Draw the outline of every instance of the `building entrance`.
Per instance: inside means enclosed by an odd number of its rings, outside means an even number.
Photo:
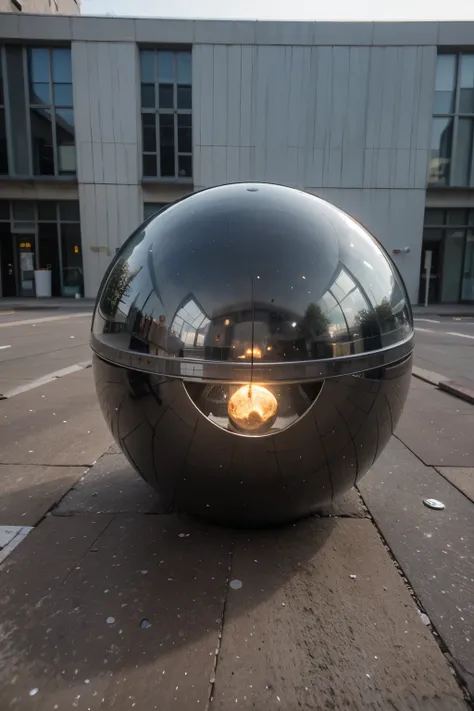
[[[51,271],[52,296],[74,297],[76,294],[83,295],[83,282],[82,253],[78,203],[73,201],[44,201],[36,203],[29,201],[0,201],[0,295],[7,297],[35,297],[34,271],[38,269],[46,269]]]
[[[426,251],[432,251],[432,261],[429,294],[429,303],[461,303],[474,301],[474,210],[460,209],[426,209],[425,214],[420,279],[419,303],[424,303],[426,276],[424,265]]]

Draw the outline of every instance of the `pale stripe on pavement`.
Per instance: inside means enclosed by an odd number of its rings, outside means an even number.
[[[6,327],[17,326],[32,324],[37,324],[56,321],[68,320],[72,318],[76,318],[87,317],[91,318],[91,312],[82,312],[71,314],[71,313],[58,316],[44,317],[35,319],[33,318],[15,321],[0,323],[0,328]]]
[[[442,323],[438,320],[436,320],[425,318],[414,318],[414,321],[417,322],[422,322],[435,323],[437,324]]]
[[[50,373],[34,380],[30,382],[7,391],[2,394],[4,399],[9,399],[23,393],[49,383],[55,380],[86,368],[91,365],[91,361],[87,361],[72,365],[67,367]]]
[[[465,338],[472,339],[474,340],[474,335],[470,335],[457,332],[446,332],[446,335],[449,335],[461,337]]]

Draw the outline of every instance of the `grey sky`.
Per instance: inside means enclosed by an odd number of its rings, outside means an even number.
[[[397,20],[474,20],[474,3],[469,0],[334,0],[322,4],[314,0],[237,0],[226,7],[222,0],[81,0],[82,14],[95,15],[112,14],[118,16],[141,16],[219,19],[281,19],[304,20],[349,20],[366,21]]]

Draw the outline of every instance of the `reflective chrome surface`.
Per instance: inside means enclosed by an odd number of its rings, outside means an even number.
[[[297,190],[269,184],[234,184],[202,191],[166,207],[137,230],[117,254],[101,287],[93,322],[92,347],[102,359],[136,370],[178,378],[228,382],[246,382],[253,365],[257,380],[268,382],[293,382],[333,377],[391,364],[411,352],[413,334],[412,317],[406,292],[397,270],[377,241],[356,221],[327,202]]]
[[[98,396],[103,414],[117,442],[133,466],[158,492],[170,510],[184,511],[220,522],[241,525],[257,525],[287,521],[309,514],[347,490],[369,469],[388,441],[400,417],[410,384],[411,355],[402,362],[353,376],[337,377],[326,381],[308,410],[287,429],[260,437],[245,437],[227,430],[210,421],[193,402],[187,390],[201,387],[196,383],[186,384],[179,380],[149,375],[111,365],[94,356],[93,366]]]

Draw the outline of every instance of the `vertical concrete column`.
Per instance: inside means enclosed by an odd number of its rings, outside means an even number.
[[[141,193],[139,161],[140,149],[138,48],[134,42],[109,42],[75,41],[72,45],[72,60],[76,141],[83,260],[86,297],[94,297],[101,279],[116,250],[140,222],[142,217]]]

